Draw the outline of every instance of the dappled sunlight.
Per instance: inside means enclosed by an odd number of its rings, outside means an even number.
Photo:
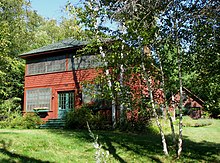
[[[103,149],[107,150],[114,159],[120,162],[131,162],[131,155],[133,160],[134,159],[139,156],[139,160],[146,161],[146,160],[158,162],[164,162],[164,159],[168,161],[168,163],[170,159],[174,161],[176,158],[171,138],[173,137],[168,134],[166,135],[169,147],[168,147],[170,152],[171,158],[164,158],[161,142],[161,138],[159,134],[154,134],[150,133],[140,134],[127,133],[111,131],[94,131],[95,135],[99,135],[99,142],[103,145]],[[182,156],[179,160],[180,162],[191,161],[209,161],[211,162],[220,161],[220,143],[209,142],[204,140],[200,142],[193,141],[191,137],[184,136],[183,141],[184,141],[183,146],[183,151]],[[92,139],[91,139],[87,130],[71,130],[67,131],[63,130],[55,130],[57,135],[58,134],[62,137],[71,137],[78,138],[85,141],[92,143]]]
[[[0,143],[0,162],[10,162],[17,161],[24,162],[60,162],[57,160],[67,159],[78,162],[85,162],[85,160],[90,160],[90,162],[95,162],[94,155],[95,157],[95,150],[92,144],[93,140],[90,136],[88,130],[64,130],[58,129],[16,130],[12,130],[8,129],[6,130],[0,130],[0,135],[2,139]],[[136,133],[128,133],[116,131],[95,131],[93,133],[98,136],[98,141],[104,150],[109,152],[109,159],[112,161],[125,163],[128,162],[170,162],[174,161],[183,162],[220,162],[220,143],[211,142],[208,140],[199,141],[199,142],[193,140],[191,136],[183,136],[183,152],[180,159],[176,160],[174,149],[172,145],[171,135],[166,135],[170,157],[165,157],[162,150],[161,139],[160,135],[155,133],[144,133],[140,134]],[[37,154],[33,151],[43,150],[41,154]],[[193,132],[193,129],[198,129],[199,128],[191,128]],[[28,140],[29,138],[33,139]]]

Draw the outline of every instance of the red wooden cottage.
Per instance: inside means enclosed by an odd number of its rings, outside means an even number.
[[[85,93],[82,83],[86,81],[92,82],[103,70],[96,68],[101,66],[102,62],[98,60],[98,56],[93,54],[87,55],[78,55],[77,51],[88,44],[88,42],[69,39],[66,40],[33,50],[29,52],[21,54],[20,57],[26,60],[24,93],[24,106],[23,110],[24,114],[31,112],[37,112],[43,120],[48,121],[48,120],[63,119],[68,111],[78,107],[85,103],[91,102],[91,98]],[[147,87],[142,85],[143,82],[141,76],[137,74],[132,74],[128,84],[130,86],[134,96],[134,101],[138,101],[141,93],[149,97]],[[159,105],[163,100],[163,92],[159,89],[154,89],[154,96],[155,100]],[[107,110],[105,113],[109,120],[109,115],[111,115],[111,111]],[[152,78],[152,87],[157,85]],[[119,115],[119,108],[116,107],[117,110],[116,119]]]
[[[25,76],[24,93],[24,113],[33,112],[39,112],[40,116],[45,120],[52,119],[59,119],[63,118],[68,110],[73,109],[81,104],[89,98],[82,93],[82,86],[80,85],[81,81],[91,81],[97,76],[99,72],[96,68],[99,64],[96,59],[95,55],[80,56],[76,56],[76,51],[81,48],[88,43],[83,41],[77,41],[72,39],[68,39],[63,41],[56,43],[37,49],[31,51],[20,55],[20,57],[26,60]]]
[[[184,114],[188,114],[191,117],[196,119],[201,117],[203,108],[204,108],[204,101],[202,100],[190,91],[184,87],[183,88],[183,106],[186,113]],[[179,91],[171,98],[170,99],[170,110],[173,111],[175,116],[175,109],[173,108],[177,108],[179,104],[180,99],[180,95]]]

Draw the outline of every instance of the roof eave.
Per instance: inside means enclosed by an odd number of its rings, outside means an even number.
[[[47,54],[51,54],[57,52],[55,53],[60,52],[67,51],[71,50],[78,49],[84,45],[80,45],[82,46],[72,47],[65,48],[52,50],[41,52],[27,54],[23,54],[19,55],[19,57],[25,59],[30,57],[43,55]]]

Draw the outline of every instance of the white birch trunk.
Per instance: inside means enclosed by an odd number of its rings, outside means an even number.
[[[124,121],[124,117],[125,119],[124,114],[124,107],[122,99],[122,97],[120,97],[120,121],[121,125]],[[120,75],[120,86],[122,90],[123,88],[123,79],[124,69],[122,64],[120,67],[120,72],[121,70]],[[121,93],[120,93],[120,96],[124,95]]]
[[[124,83],[123,85],[124,79],[123,80],[124,74],[124,67],[122,63],[120,66],[120,76],[119,80],[121,89],[120,96],[120,123],[123,124],[125,119],[124,114],[125,114],[124,111],[125,111],[124,108],[125,110],[122,99],[124,97],[122,97],[123,95],[122,90],[123,92]],[[123,53],[121,53],[121,60],[123,60]],[[122,52],[124,49],[124,45],[122,45]]]
[[[182,82],[181,64],[182,63],[181,58],[181,53],[179,51],[179,46],[180,44],[178,36],[179,21],[178,20],[178,13],[177,9],[178,3],[176,0],[175,5],[176,6],[175,13],[175,17],[174,28],[175,40],[176,48],[177,52],[176,52],[178,60],[178,68],[179,78],[180,90],[179,88],[180,93],[179,110],[179,131],[178,142],[177,157],[179,158],[181,154],[182,150],[182,120],[183,101],[183,97]]]
[[[110,91],[111,89],[111,94],[110,92],[111,95],[110,95],[112,99],[112,120],[113,128],[115,128],[116,122],[116,104],[113,92],[112,91],[113,91],[112,86],[112,82],[111,84],[109,69],[106,69],[105,72],[106,78],[107,76],[107,81],[109,89]],[[102,58],[103,58],[104,64],[107,68],[108,64],[105,59],[106,56],[104,52],[103,51],[102,46],[99,46],[99,50]]]
[[[172,135],[173,143],[176,144],[175,131],[174,127],[173,122],[174,119],[172,118],[170,113],[169,108],[168,102],[166,98],[166,93],[167,93],[165,85],[165,79],[164,75],[163,68],[161,60],[159,53],[158,55],[160,68],[162,79],[162,83],[163,91],[165,95],[165,104],[166,112],[168,116],[169,122],[170,120],[170,125],[172,133]],[[174,118],[175,116],[175,110],[174,112]]]
[[[166,141],[164,133],[162,129],[162,127],[159,121],[159,118],[156,111],[154,103],[153,95],[151,87],[151,83],[147,72],[146,71],[143,61],[142,63],[142,67],[144,74],[144,78],[146,79],[149,93],[150,96],[150,100],[154,115],[155,116],[157,125],[160,131],[161,139],[162,139],[163,151],[165,155],[169,155],[168,152]]]
[[[178,59],[178,67],[179,75],[180,91],[180,95],[179,110],[179,132],[178,145],[178,149],[177,154],[178,158],[180,157],[182,150],[182,130],[183,132],[182,125],[182,118],[183,102],[183,91],[182,80],[181,65],[181,57],[178,50],[178,46],[177,49],[177,54],[179,58]]]
[[[172,93],[172,108],[174,109],[173,112],[173,117],[172,118],[174,122],[176,119],[176,112],[175,108],[176,110],[175,104],[174,95]]]
[[[111,90],[111,95],[110,95],[112,99],[112,120],[113,128],[115,128],[116,122],[116,104],[114,95],[112,91],[113,91],[112,85],[109,73],[109,71],[110,70],[106,69],[105,74],[107,77],[107,81],[110,92]],[[100,42],[101,42],[98,32],[99,21],[97,17],[98,16],[92,15],[91,16],[96,18],[94,24],[96,35],[97,41]],[[108,63],[105,58],[106,56],[103,50],[103,47],[101,46],[99,46],[99,51],[104,62],[104,64],[106,68],[108,67]],[[90,9],[93,10],[94,10],[92,4],[93,1],[91,1],[89,1],[88,4]],[[100,5],[99,3],[96,7],[95,5],[95,10],[99,11]],[[98,1],[94,1],[95,3],[96,2]]]

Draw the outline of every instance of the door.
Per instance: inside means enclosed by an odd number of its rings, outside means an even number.
[[[58,118],[61,119],[65,118],[66,115],[68,111],[73,110],[74,108],[74,93],[73,91],[70,91],[66,92],[59,92],[58,95]]]

